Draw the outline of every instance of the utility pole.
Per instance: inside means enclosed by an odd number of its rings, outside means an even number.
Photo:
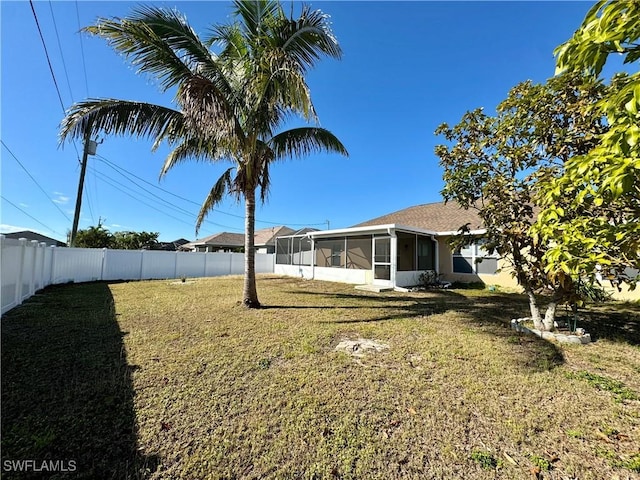
[[[87,125],[84,138],[84,147],[77,196],[74,217],[69,247],[74,247],[76,239],[80,214],[84,182],[88,158],[88,154],[95,155],[97,143],[89,139],[91,130],[90,125]]]

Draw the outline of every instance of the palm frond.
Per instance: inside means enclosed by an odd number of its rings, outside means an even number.
[[[326,152],[331,152],[343,155],[348,157],[348,152],[344,146],[336,136],[328,130],[318,127],[301,127],[288,130],[280,133],[271,138],[268,143],[273,152],[276,159],[281,159],[289,157],[302,157],[313,153]]]
[[[263,36],[264,29],[267,25],[276,15],[279,10],[279,3],[274,0],[234,0],[234,14],[240,18],[243,29],[248,37],[257,38]]]
[[[297,20],[287,19],[281,23],[272,32],[272,38],[278,42],[277,46],[283,50],[289,56],[295,59],[299,69],[304,72],[313,65],[324,55],[337,59],[341,59],[342,51],[337,40],[333,34],[330,27],[329,16],[319,10],[311,11],[309,7],[305,5],[301,14]]]
[[[197,217],[196,222],[195,233],[197,235],[201,225],[209,213],[224,197],[227,192],[233,192],[234,190],[233,179],[232,181],[231,173],[234,167],[231,167],[224,172],[214,185],[203,203]]]
[[[172,130],[177,131],[184,120],[181,112],[165,107],[148,103],[127,101],[114,99],[90,99],[75,104],[69,109],[60,126],[59,140],[61,144],[68,138],[82,138],[88,129],[91,133],[101,132],[108,134],[122,135],[127,134],[139,137],[157,138]]]
[[[162,36],[169,29],[175,29],[190,30],[184,18],[177,13],[148,7],[142,7],[134,12],[130,18],[116,19],[99,18],[94,26],[85,27],[84,31],[105,38],[112,48],[126,57],[134,67],[138,67],[138,73],[147,73],[158,79],[162,89],[166,90],[176,85],[194,73],[194,65],[189,57],[183,57],[175,50],[170,41]]]
[[[192,137],[185,139],[170,152],[166,159],[160,172],[159,179],[163,178],[173,167],[188,160],[214,162],[226,158],[223,152],[219,149],[217,144],[212,140],[205,140],[200,137]]]

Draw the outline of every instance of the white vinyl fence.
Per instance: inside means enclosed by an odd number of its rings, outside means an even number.
[[[48,247],[43,242],[9,239],[0,234],[1,257],[0,262],[1,285],[0,289],[2,314],[21,303],[40,289],[52,284],[106,280],[134,280],[191,277],[209,277],[244,273],[244,253],[216,253],[97,249]],[[274,273],[275,254],[256,254],[256,273]]]

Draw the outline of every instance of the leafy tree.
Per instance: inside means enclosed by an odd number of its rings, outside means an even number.
[[[545,208],[533,230],[552,246],[546,253],[548,271],[558,270],[575,277],[601,270],[606,277],[618,282],[627,281],[634,288],[640,267],[640,72],[629,75],[618,74],[612,78],[611,85],[616,85],[592,108],[595,113],[605,117],[610,129],[599,136],[598,141],[590,151],[570,159],[565,165],[564,174],[550,182],[541,195],[541,201]],[[594,77],[599,76],[609,56],[614,53],[623,56],[625,64],[636,64],[640,58],[640,0],[627,1],[600,1],[589,11],[580,27],[570,39],[555,50],[558,72],[583,72]]]
[[[151,248],[158,243],[157,241],[159,234],[158,232],[148,232],[144,231],[140,232],[130,231],[122,231],[113,233],[113,248],[118,249],[137,250],[145,248]]]
[[[96,226],[92,226],[86,229],[78,231],[77,236],[76,247],[81,248],[107,248],[116,249],[137,250],[145,248],[152,248],[157,242],[159,232],[147,232],[123,231],[112,233],[100,223]]]
[[[99,223],[97,226],[90,226],[88,229],[78,230],[76,238],[75,247],[82,248],[113,248],[113,235]]]
[[[330,29],[327,15],[304,6],[298,18],[288,17],[276,0],[235,1],[233,23],[213,26],[208,37],[202,40],[178,12],[149,7],[139,7],[126,19],[102,19],[84,30],[106,39],[117,52],[122,54],[142,73],[149,73],[157,78],[163,91],[176,88],[175,102],[177,109],[137,102],[111,99],[86,100],[72,106],[62,123],[61,139],[82,137],[86,130],[153,138],[155,147],[166,141],[173,149],[164,163],[161,176],[180,163],[192,159],[210,162],[229,161],[232,165],[216,182],[204,202],[197,218],[196,232],[206,216],[227,193],[245,202],[245,273],[243,304],[248,307],[259,307],[255,278],[255,254],[254,241],[256,194],[264,201],[270,186],[270,167],[273,162],[323,151],[348,155],[345,147],[330,131],[316,126],[282,129],[293,114],[317,125],[318,120],[304,76],[323,56],[340,58],[341,50]]]
[[[606,88],[599,82],[576,75],[565,75],[553,78],[543,85],[536,85],[529,81],[521,83],[512,89],[505,100],[499,105],[495,116],[489,116],[480,109],[467,112],[454,128],[442,123],[435,132],[443,135],[450,145],[438,145],[435,150],[444,169],[445,189],[441,192],[446,201],[455,200],[464,208],[476,209],[486,228],[486,248],[499,253],[529,297],[531,313],[536,329],[551,330],[556,308],[561,301],[576,301],[574,280],[569,275],[560,275],[546,269],[545,257],[548,245],[529,233],[530,228],[537,218],[536,193],[540,184],[559,174],[565,163],[574,156],[586,153],[594,146],[600,134],[607,129],[599,116],[588,109],[605,94]],[[547,294],[549,299],[544,318],[540,314],[539,294]],[[465,236],[454,239],[457,243],[466,241]]]

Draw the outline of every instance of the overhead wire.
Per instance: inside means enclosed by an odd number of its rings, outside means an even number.
[[[29,2],[43,48],[49,69],[60,104],[63,114],[66,114],[66,111],[58,83],[55,75],[46,43],[34,5],[33,0],[29,0]],[[63,64],[68,83],[69,90],[73,101],[73,96],[71,92],[71,86],[68,77],[66,66],[60,45],[60,41],[56,23],[51,4],[50,3],[50,8],[54,25],[55,32],[57,37]],[[76,144],[74,140],[73,144],[77,157],[78,162],[80,162],[80,155]],[[93,219],[93,215],[91,211],[92,217]]]
[[[83,44],[82,35],[79,35],[80,46],[81,50],[82,63],[83,67],[85,84],[86,92],[86,96],[89,97],[89,93],[88,80],[84,48]],[[80,21],[80,16],[79,12],[78,1],[76,0],[75,3],[76,14],[77,22],[79,30],[81,30]]]
[[[146,180],[118,165],[112,162],[100,154],[95,156],[100,159],[105,163],[109,165],[114,169],[118,169],[157,189],[189,203],[199,206],[201,206],[201,204],[192,200],[158,186]],[[327,222],[313,223],[302,223],[274,222],[256,219],[256,222],[277,225],[306,226],[312,226],[325,225]],[[214,212],[237,218],[244,219],[244,216],[230,213],[217,209],[213,209]]]
[[[49,231],[54,233],[58,235],[62,235],[61,233],[53,229],[42,222],[25,211],[17,205],[12,202],[0,194],[0,198],[8,203],[20,211],[25,215],[44,227]]]
[[[100,180],[108,184],[144,205],[145,205],[157,212],[163,214],[187,224],[193,226],[197,215],[190,211],[184,209],[173,204],[149,191],[125,176],[124,178],[135,185],[152,198],[146,197],[140,192],[135,191],[136,194],[144,197],[148,200],[158,202],[162,202],[162,206],[165,210],[162,210],[141,200],[130,193],[123,190],[115,185],[116,184],[126,189],[131,188],[115,179],[94,168],[94,172]],[[241,229],[221,224],[205,219],[203,223],[230,230],[243,231]],[[171,209],[180,214],[188,216],[192,222],[187,222],[167,213],[166,210],[167,208]],[[93,167],[89,167],[91,170]]]
[[[48,65],[58,97],[63,112],[66,112],[56,77],[53,69],[48,51],[36,12],[34,7],[33,0],[29,0],[31,8],[36,24],[44,50]]]
[[[184,224],[191,226],[194,224],[187,221],[174,216],[144,201],[139,199],[129,192],[117,186],[115,181],[102,173],[103,172],[95,171],[97,178],[109,185],[113,188],[128,196],[141,204],[146,206],[157,212],[161,213],[166,216]]]
[[[5,143],[4,140],[0,140],[2,145],[14,159],[41,191],[46,197],[56,208],[69,222],[71,219],[47,193],[43,188],[28,170],[16,156],[9,148]]]

